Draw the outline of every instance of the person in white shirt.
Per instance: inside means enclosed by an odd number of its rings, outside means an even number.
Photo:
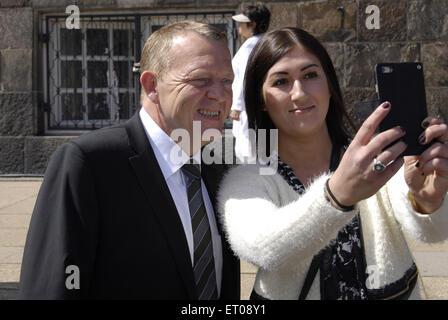
[[[231,109],[230,118],[233,122],[232,132],[235,138],[235,154],[237,159],[241,162],[250,162],[253,157],[253,149],[251,146],[249,138],[247,117],[243,93],[244,89],[244,78],[246,70],[246,65],[253,48],[263,34],[268,29],[270,20],[270,11],[263,5],[249,6],[240,14],[233,16],[232,19],[238,22],[238,32],[243,39],[246,39],[232,60],[232,66],[235,77],[232,85],[233,97],[233,103]]]

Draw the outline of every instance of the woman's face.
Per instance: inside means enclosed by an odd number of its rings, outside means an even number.
[[[256,23],[252,22],[248,23],[244,23],[244,22],[238,24],[238,29],[239,33],[242,37],[246,39],[252,36],[255,28]]]
[[[269,69],[262,87],[262,91],[263,99],[265,103],[264,110],[268,112],[273,122],[278,129],[280,134],[284,134],[298,136],[310,135],[321,133],[326,127],[325,119],[329,108],[330,95],[327,78],[319,60],[316,56],[310,53],[301,46],[297,45],[279,60]]]

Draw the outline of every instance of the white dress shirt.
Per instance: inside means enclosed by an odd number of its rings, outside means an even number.
[[[194,245],[186,184],[186,180],[181,170],[181,168],[190,158],[154,121],[145,110],[141,108],[139,115],[156,158],[169,189],[183,226],[189,249],[192,263],[194,263]],[[218,232],[213,207],[204,183],[202,181],[201,185],[203,198],[211,230],[214,258],[218,293],[220,293],[222,276],[222,253],[221,238]],[[199,150],[193,157],[196,163],[201,163],[201,152]]]

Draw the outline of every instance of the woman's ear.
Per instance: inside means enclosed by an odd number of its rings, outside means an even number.
[[[145,71],[140,75],[140,80],[141,86],[149,100],[155,104],[159,104],[159,98],[157,88],[157,78],[155,74],[153,72],[149,71]]]

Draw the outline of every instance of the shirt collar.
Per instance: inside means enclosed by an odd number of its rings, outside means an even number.
[[[147,136],[154,151],[157,160],[164,176],[167,179],[181,168],[184,164],[188,162],[190,158],[176,142],[162,130],[142,107],[140,111],[140,118],[144,127]],[[201,152],[200,150],[192,156],[196,163],[200,163],[201,157],[200,158]]]
[[[253,35],[245,40],[249,43],[254,42],[256,42],[261,38],[261,34],[256,34],[258,35]]]

